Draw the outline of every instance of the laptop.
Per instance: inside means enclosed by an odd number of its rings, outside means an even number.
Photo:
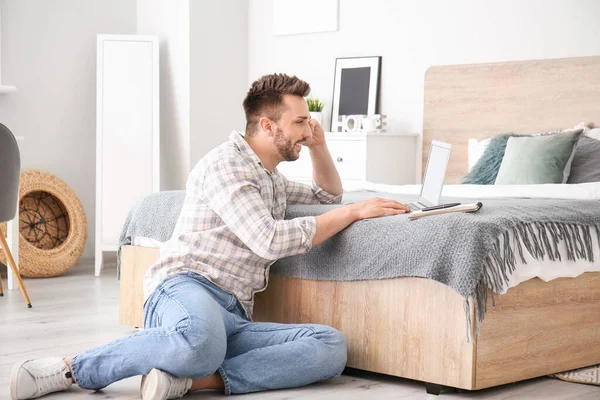
[[[435,206],[438,206],[442,191],[451,150],[451,144],[433,140],[431,144],[421,190],[420,195],[417,202],[405,203],[413,211],[421,210]]]

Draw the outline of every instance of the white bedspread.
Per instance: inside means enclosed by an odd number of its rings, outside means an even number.
[[[595,183],[575,184],[556,184],[534,185],[466,185],[461,184],[453,185],[445,185],[442,192],[442,196],[451,197],[463,197],[479,199],[505,197],[528,198],[545,198],[568,199],[591,200],[596,199],[600,200],[600,182]],[[390,185],[367,182],[360,183],[349,183],[344,185],[346,191],[362,190],[406,194],[419,194],[421,189],[421,185]]]

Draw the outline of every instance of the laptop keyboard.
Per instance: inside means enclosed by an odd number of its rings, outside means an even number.
[[[415,203],[406,203],[406,204],[412,212],[413,211],[417,211],[421,209],[422,208],[418,207]]]

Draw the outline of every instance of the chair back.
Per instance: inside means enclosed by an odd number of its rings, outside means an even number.
[[[0,222],[5,222],[13,219],[16,213],[18,198],[20,171],[20,153],[16,139],[10,130],[4,125],[0,123]]]

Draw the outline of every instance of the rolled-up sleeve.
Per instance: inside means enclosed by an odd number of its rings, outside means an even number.
[[[311,249],[313,240],[316,230],[316,220],[313,216],[297,218],[289,220],[276,220],[267,208],[261,196],[258,181],[251,171],[243,164],[228,160],[219,160],[211,165],[207,170],[202,185],[202,191],[207,203],[229,228],[249,249],[262,258],[274,261],[281,258],[307,252]]]
[[[338,195],[334,195],[323,189],[313,182],[312,186],[297,182],[286,180],[288,179],[282,176],[285,182],[286,198],[288,204],[340,204],[344,193]]]

